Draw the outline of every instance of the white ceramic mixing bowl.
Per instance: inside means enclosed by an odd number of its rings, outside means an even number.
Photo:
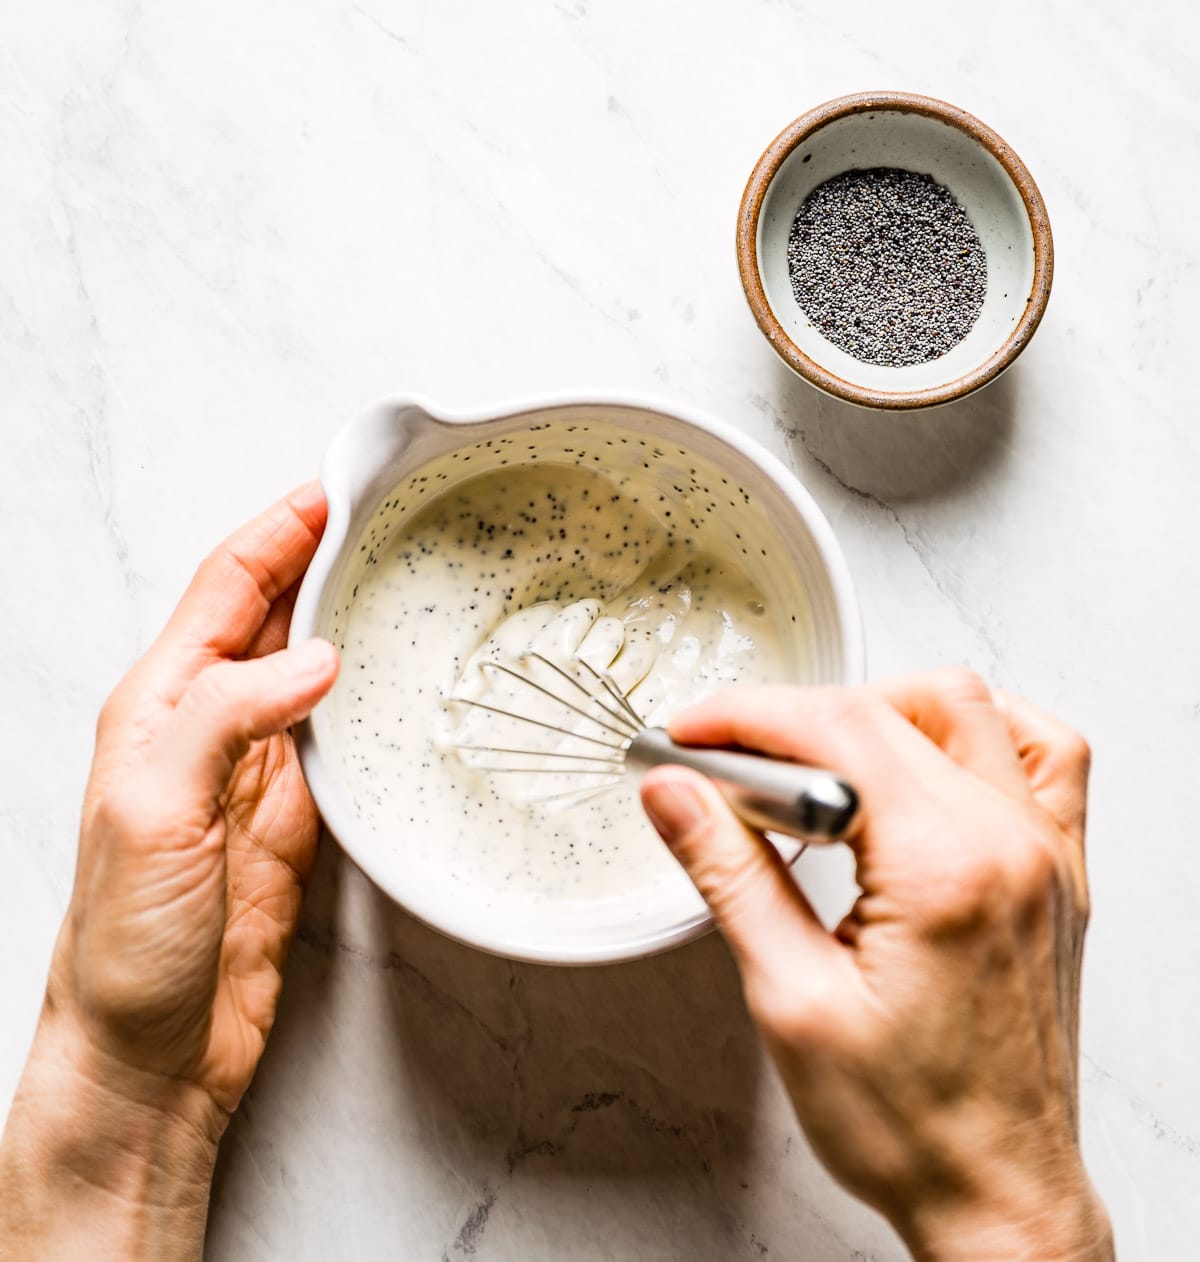
[[[807,492],[781,462],[729,426],[677,406],[646,398],[537,399],[481,412],[455,415],[416,398],[381,402],[345,428],[330,447],[321,476],[329,507],[327,530],[298,594],[291,629],[292,644],[320,634],[338,641],[338,608],[361,560],[360,538],[397,485],[426,465],[457,451],[470,451],[474,460],[464,478],[484,471],[502,439],[534,432],[571,434],[594,427],[704,462],[751,496],[775,540],[769,593],[800,613],[796,634],[803,638],[809,683],[852,684],[863,678],[864,652],[859,610],[846,564],[829,524]],[[599,963],[630,959],[666,949],[702,934],[712,923],[698,896],[682,903],[632,891],[627,901],[606,899],[602,907],[559,909],[530,900],[516,917],[464,898],[452,880],[441,880],[435,866],[412,862],[403,845],[401,820],[396,820],[394,844],[380,845],[378,828],[369,830],[340,773],[339,742],[344,737],[327,705],[296,731],[303,770],[325,822],[357,865],[391,898],[430,925],[466,943],[501,955],[549,963]]]

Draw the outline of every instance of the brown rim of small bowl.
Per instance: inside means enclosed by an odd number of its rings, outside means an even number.
[[[778,355],[797,373],[828,394],[861,406],[900,410],[934,406],[966,396],[998,377],[1018,356],[1037,329],[1046,308],[1053,275],[1053,241],[1045,203],[1027,167],[1002,137],[968,112],[935,98],[900,92],[863,92],[833,99],[799,116],[772,141],[756,164],[743,193],[738,217],[737,252],[741,281],[754,319]],[[829,372],[795,345],[770,308],[758,266],[757,231],[763,200],[782,163],[794,150],[826,124],[854,114],[884,111],[920,114],[952,125],[982,145],[1000,163],[1020,192],[1032,230],[1034,250],[1034,274],[1030,295],[1020,321],[1001,347],[975,369],[944,385],[908,392],[881,391],[856,385]]]

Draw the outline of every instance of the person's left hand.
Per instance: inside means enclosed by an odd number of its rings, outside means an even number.
[[[100,714],[93,768],[85,796],[74,892],[52,959],[43,1014],[0,1148],[0,1234],[15,1257],[72,1256],[193,1257],[200,1249],[216,1140],[252,1078],[273,1022],[284,962],[316,851],[318,819],[288,730],[328,692],[337,674],[337,652],[323,639],[285,648],[296,590],[325,528],[326,504],[315,482],[301,488],[237,532],[205,560],[161,636],[116,688]]]
[[[303,718],[332,685],[337,671],[336,652],[325,640],[285,649],[295,591],[323,531],[326,508],[319,486],[310,483],[238,531],[205,560],[158,641],[113,691],[100,716],[94,763],[85,798],[75,892],[51,965],[47,1002],[72,1016],[87,1041],[125,1066],[200,1086],[225,1112],[235,1109],[256,1068],[273,1021],[284,961],[315,855],[318,821],[287,727]]]
[[[195,1258],[201,1252],[216,1142],[254,1073],[274,1020],[286,953],[317,847],[318,820],[287,728],[309,714],[337,677],[337,653],[324,639],[285,648],[295,593],[326,525],[326,502],[316,482],[300,488],[230,537],[203,562],[161,636],[116,688],[102,710],[83,813],[74,891],[52,960],[43,1011],[0,1149],[0,1237],[8,1257]]]

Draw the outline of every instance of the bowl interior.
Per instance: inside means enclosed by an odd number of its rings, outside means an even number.
[[[1035,268],[1033,232],[1021,193],[1001,163],[977,140],[950,123],[921,114],[881,108],[833,119],[802,140],[782,162],[764,197],[758,224],[757,250],[760,278],[771,310],[788,337],[806,356],[841,380],[872,391],[907,393],[935,388],[966,375],[997,352],[1015,330],[1030,300]],[[968,335],[945,355],[923,364],[896,367],[865,364],[833,344],[811,323],[793,294],[787,256],[788,239],[797,211],[815,187],[847,169],[894,167],[929,175],[951,191],[967,213],[986,254],[988,277],[983,309]]]
[[[431,501],[487,471],[534,459],[566,466],[599,457],[606,473],[638,470],[660,487],[696,486],[736,512],[744,572],[766,596],[788,655],[787,678],[795,682],[847,682],[858,675],[856,617],[838,551],[820,514],[780,465],[666,413],[622,405],[567,406],[526,411],[484,422],[443,421],[402,406],[366,417],[357,430],[372,445],[391,432],[385,461],[368,476],[362,447],[340,439],[330,459],[358,470],[359,500],[347,510],[337,557],[326,568],[316,604],[302,592],[297,615],[313,623],[298,634],[325,634],[343,649],[345,668],[353,662],[353,606],[360,584],[370,582],[369,559]],[[300,749],[321,812],[350,855],[381,888],[428,923],[464,941],[514,958],[583,963],[630,958],[672,945],[706,928],[709,916],[694,889],[670,859],[638,884],[541,896],[527,888],[481,877],[485,839],[466,829],[458,840],[409,826],[408,815],[380,790],[382,772],[364,765],[352,705],[358,670],[346,668],[338,686],[312,717]],[[400,654],[377,665],[380,675],[412,668]],[[660,848],[647,824],[644,834],[626,844]],[[329,487],[344,483],[344,468],[326,468]],[[443,691],[453,686],[452,672],[429,681]]]

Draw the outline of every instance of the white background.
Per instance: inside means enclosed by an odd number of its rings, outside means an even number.
[[[1194,12],[1180,3],[792,4],[777,0],[605,3],[595,0],[138,3],[7,0],[0,11],[0,679],[6,721],[0,729],[0,1098],[16,1083],[71,879],[77,814],[98,704],[155,633],[202,553],[243,518],[315,471],[334,429],[378,395],[415,389],[457,407],[550,388],[646,389],[714,411],[784,456],[816,495],[842,539],[861,591],[874,673],[963,661],[1082,726],[1096,749],[1090,855],[1095,911],[1086,967],[1083,1078],[1085,1146],[1126,1258],[1186,1259],[1200,1233],[1200,922],[1198,533],[1196,158],[1200,87]],[[813,1164],[747,1023],[728,956],[715,938],[636,966],[583,973],[513,966],[447,943],[393,909],[328,845],[293,958],[282,1016],[260,1076],[225,1142],[210,1231],[210,1258],[613,1259],[895,1259],[903,1253],[883,1224],[838,1193]],[[942,95],[993,125],[1028,162],[1049,204],[1058,257],[1044,326],[1010,375],[968,403],[916,418],[863,414],[820,397],[779,366],[745,309],[732,252],[738,197],[758,153],[788,120],[824,98],[871,87]]]

